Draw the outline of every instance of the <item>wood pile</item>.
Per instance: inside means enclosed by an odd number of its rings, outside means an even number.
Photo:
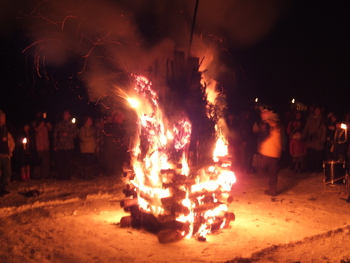
[[[226,208],[233,200],[231,193],[218,188],[214,190],[202,189],[198,191],[191,191],[191,187],[198,181],[197,175],[193,178],[182,175],[171,169],[167,170],[161,170],[160,175],[162,179],[162,189],[169,189],[169,196],[165,197],[160,197],[145,192],[138,188],[133,183],[134,175],[130,172],[124,175],[128,182],[123,190],[126,199],[120,200],[120,206],[131,215],[121,218],[120,222],[120,226],[124,228],[129,227],[143,229],[156,234],[160,243],[165,243],[177,241],[187,236],[193,236],[200,241],[206,241],[205,237],[206,233],[211,233],[223,228],[227,228],[231,222],[235,220],[235,215],[231,212],[227,212],[227,209],[219,209]],[[161,207],[160,212],[156,213],[150,209],[141,208],[139,204],[140,199],[147,202],[149,208],[152,206]],[[207,212],[216,209],[220,210],[215,216],[208,216]],[[179,218],[188,216],[192,214],[191,220],[180,222]],[[189,207],[183,204],[184,199],[189,200],[191,204]],[[211,177],[216,177],[212,173]]]

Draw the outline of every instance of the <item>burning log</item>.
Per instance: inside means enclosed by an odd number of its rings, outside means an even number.
[[[182,199],[175,196],[169,196],[171,197],[166,197],[159,199],[161,200],[161,204],[164,206],[171,206],[172,204],[177,202],[181,200]]]
[[[161,231],[157,234],[158,240],[161,243],[168,243],[181,240],[183,237],[183,236],[180,231],[176,230],[167,229],[169,230],[165,230]]]
[[[211,232],[213,232],[217,231],[222,228],[222,224],[224,223],[224,218],[216,218],[212,224],[211,222],[210,229],[211,227]]]
[[[197,213],[201,213],[205,211],[211,210],[221,205],[223,203],[219,202],[214,202],[216,203],[209,203],[203,204],[194,208],[194,212]]]
[[[182,190],[178,188],[173,187],[170,191],[172,195],[177,197],[177,198],[181,199],[181,200],[186,198],[186,191]]]
[[[135,175],[134,171],[130,170],[125,171],[123,173],[123,177],[128,180],[133,180],[135,176]]]
[[[205,190],[201,190],[203,191],[198,191],[190,193],[188,197],[190,198],[188,199],[195,199],[201,196],[204,196],[216,194],[221,194],[221,191],[219,190],[211,191]]]
[[[185,216],[189,214],[190,212],[189,208],[183,205],[177,203],[173,203],[171,206],[171,212],[174,213],[184,214]]]
[[[190,225],[189,222],[180,222],[176,220],[171,221],[165,222],[160,224],[160,231],[165,230],[169,230],[169,229],[173,230],[177,230],[186,235],[188,234],[190,229]]]
[[[164,182],[162,183],[162,187],[166,189],[167,188],[172,188],[170,187],[179,188],[181,186],[187,186],[195,184],[195,180],[191,179],[187,179],[183,181],[176,181]]]
[[[235,220],[235,214],[231,212],[224,212],[224,213],[215,217],[215,220],[213,224],[218,223],[220,221],[222,225],[221,228],[227,228],[229,226],[230,222]],[[224,221],[224,225],[223,223]]]
[[[121,228],[125,228],[132,227],[132,223],[133,217],[131,216],[125,216],[121,218],[120,222],[120,226]]]
[[[172,203],[177,202],[181,200],[185,199],[186,195],[186,192],[179,189],[172,189],[171,192],[172,196],[161,198],[161,201],[162,205],[166,206],[170,206]]]
[[[214,196],[212,195],[205,195],[201,200],[202,203],[213,203],[214,201]]]
[[[122,193],[123,192],[125,196],[125,197],[129,197],[133,196],[131,197],[135,198],[137,197],[137,193],[135,189],[130,190],[126,189],[123,189]]]
[[[140,210],[138,214],[132,214],[132,227],[137,228],[144,228],[153,233],[156,233],[160,231],[161,227],[161,225],[155,216],[151,213],[141,210]]]
[[[158,216],[158,220],[160,223],[164,223],[174,221],[176,219],[176,215],[174,214],[159,214]]]
[[[173,178],[173,181],[176,182],[184,182],[188,180],[188,177],[186,175],[180,174],[175,174]]]
[[[122,208],[131,207],[129,206],[137,205],[138,203],[138,199],[136,198],[132,198],[134,199],[125,199],[120,201],[120,207]]]
[[[128,190],[132,190],[136,189],[136,186],[131,183],[129,183],[125,185],[125,189]]]
[[[124,212],[129,213],[131,213],[133,215],[137,215],[139,212],[139,206],[137,205],[131,205],[133,206],[124,207]]]
[[[233,196],[230,195],[225,193],[221,193],[221,194],[216,195],[216,199],[220,202],[224,203],[228,203],[229,204],[233,202]]]
[[[224,216],[225,216],[226,221],[225,222],[225,226],[224,224],[223,228],[227,228],[229,226],[230,222],[235,220],[235,214],[231,212],[226,212]]]
[[[163,176],[174,176],[176,173],[175,169],[162,169],[161,171],[160,169],[160,174]]]
[[[126,184],[125,187],[126,190],[136,190],[137,187],[133,184],[129,182],[129,183]]]
[[[194,193],[189,194],[189,199],[194,200],[195,200],[199,197],[202,197],[203,195],[202,202],[206,202],[205,203],[215,198],[216,199],[220,202],[223,203],[232,203],[233,201],[233,196],[232,196],[225,192],[220,190],[211,191],[205,190],[201,190],[203,191],[192,192]]]
[[[218,220],[225,221],[225,224],[221,227],[224,228],[225,228],[229,226],[230,222],[235,220],[235,214],[231,212],[226,212],[222,211],[219,215],[215,216],[215,220]]]
[[[140,191],[139,196],[145,200],[150,204],[156,204],[160,203],[157,201],[160,200],[156,197],[153,197],[145,193]]]

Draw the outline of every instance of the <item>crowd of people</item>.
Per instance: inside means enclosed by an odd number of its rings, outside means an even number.
[[[318,106],[310,106],[307,111],[299,111],[296,109],[291,109],[284,117],[266,108],[259,109],[259,114],[255,116],[253,111],[245,111],[234,117],[233,114],[228,115],[227,122],[230,129],[229,143],[231,151],[233,168],[236,171],[247,173],[255,172],[260,174],[263,173],[268,173],[269,177],[269,189],[264,192],[273,196],[277,195],[277,172],[284,166],[292,170],[296,173],[308,172],[313,173],[319,173],[324,171],[325,164],[329,163],[338,164],[342,167],[341,172],[345,172],[349,169],[350,159],[350,150],[348,126],[350,125],[350,115],[344,113],[340,114],[332,111],[327,112],[322,108]]]
[[[6,114],[0,110],[0,134],[2,139],[0,143],[0,169],[1,173],[0,188],[0,197],[9,193],[6,186],[17,179],[14,176],[14,170],[18,171],[21,181],[28,181],[34,179],[54,178],[57,180],[70,180],[72,176],[74,159],[79,159],[79,176],[83,179],[91,179],[99,175],[101,169],[106,176],[121,175],[124,167],[128,165],[129,130],[125,121],[125,113],[122,108],[118,108],[110,113],[106,119],[102,118],[94,121],[91,116],[85,116],[84,121],[81,127],[77,127],[75,120],[72,116],[70,110],[63,111],[61,120],[53,125],[48,119],[45,112],[38,112],[34,120],[23,125],[17,133],[10,132],[6,122]],[[79,158],[75,158],[78,154]]]
[[[109,113],[108,117],[95,120],[90,116],[85,116],[83,124],[78,128],[69,110],[62,112],[61,120],[53,125],[46,119],[46,113],[38,112],[34,120],[25,124],[15,136],[10,132],[6,124],[6,114],[0,110],[0,166],[1,172],[0,197],[8,193],[6,186],[13,180],[12,169],[17,169],[20,176],[19,180],[25,181],[53,177],[57,180],[70,180],[72,176],[72,161],[77,151],[79,152],[79,176],[84,179],[91,179],[99,175],[101,171],[107,176],[121,175],[124,168],[128,166],[130,157],[128,151],[132,128],[128,127],[125,112],[121,107]],[[323,171],[325,161],[335,161],[349,166],[350,150],[348,139],[349,135],[346,124],[350,125],[350,117],[346,115],[340,115],[333,112],[325,112],[322,108],[315,106],[306,111],[299,111],[293,108],[285,115],[278,114],[267,107],[254,110],[246,110],[237,114],[231,113],[227,115],[226,122],[229,132],[228,136],[229,150],[232,157],[232,170],[246,174],[267,172],[269,176],[269,188],[265,193],[273,196],[277,194],[277,174],[280,168],[285,166],[297,173],[305,172],[318,173]],[[54,176],[52,176],[52,170],[56,170]]]

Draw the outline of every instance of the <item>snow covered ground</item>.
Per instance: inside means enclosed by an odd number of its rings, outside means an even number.
[[[124,198],[122,191],[124,184],[120,179],[102,175],[87,182],[75,176],[71,181],[58,181],[54,179],[36,180],[28,182],[13,182],[9,189],[11,193],[1,198],[0,211],[0,262],[8,263],[27,262],[142,262],[301,262],[350,262],[350,205],[347,200],[343,185],[327,186],[323,184],[324,174],[295,174],[288,170],[281,170],[279,174],[279,189],[281,193],[276,197],[272,198],[263,194],[267,183],[267,178],[252,174],[236,174],[237,181],[233,188],[234,201],[230,204],[229,209],[236,217],[229,227],[207,236],[206,242],[200,242],[193,238],[165,244],[159,243],[156,235],[142,229],[120,228],[119,223],[121,218],[127,215],[120,206],[120,200]],[[34,189],[40,193],[36,197]]]

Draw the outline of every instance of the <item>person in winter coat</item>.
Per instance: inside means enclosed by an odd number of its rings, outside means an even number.
[[[295,173],[300,173],[304,168],[304,164],[306,153],[306,145],[302,138],[300,129],[298,129],[294,131],[292,135],[289,143],[290,143],[289,147],[290,155],[292,158],[292,162],[294,169]]]
[[[11,169],[11,159],[13,152],[15,148],[15,143],[13,138],[11,134],[8,130],[6,123],[6,116],[4,112],[0,110],[0,139],[1,137],[0,144],[0,173],[1,177],[0,186],[0,196],[5,196],[3,195],[10,193],[6,190],[6,186],[10,183],[12,170]]]
[[[80,151],[82,156],[83,176],[86,179],[91,179],[93,176],[94,165],[95,159],[97,134],[94,126],[92,126],[93,122],[92,118],[90,116],[86,116],[84,120],[84,124],[79,130],[79,137],[80,143],[79,141]]]
[[[53,141],[53,150],[57,153],[56,158],[57,156],[58,180],[70,180],[71,178],[72,160],[74,148],[74,140],[77,136],[78,132],[75,123],[72,122],[71,117],[71,113],[68,111],[63,111],[63,120],[57,123],[54,128]]]
[[[279,116],[275,113],[270,111],[266,112],[262,112],[262,120],[268,124],[268,132],[267,136],[262,139],[259,143],[258,147],[258,151],[260,155],[259,158],[260,173],[262,173],[266,170],[269,176],[269,189],[265,191],[265,194],[273,196],[277,196],[277,181],[278,163],[282,153],[283,142],[282,137],[282,130],[280,121]]]
[[[301,112],[296,112],[295,115],[294,119],[289,122],[286,129],[286,133],[288,134],[289,138],[291,138],[293,134],[294,131],[298,129],[302,129],[304,124],[303,125],[302,116]]]
[[[33,126],[35,131],[35,141],[39,159],[38,165],[34,168],[35,172],[34,173],[38,179],[45,178],[49,178],[50,162],[50,139],[49,134],[52,130],[52,124],[46,120],[46,113],[38,112],[37,119],[33,122]]]
[[[21,177],[21,181],[30,181],[32,172],[34,166],[38,160],[38,156],[35,143],[35,132],[29,124],[25,124],[19,135],[17,142],[16,153],[18,154],[18,158]]]
[[[326,118],[324,123],[326,127],[326,133],[325,152],[325,158],[328,160],[333,160],[333,155],[331,149],[333,147],[334,143],[334,137],[336,129],[336,123],[338,119],[337,115],[335,113],[331,112],[326,116]]]
[[[307,120],[304,128],[302,133],[302,137],[306,143],[307,154],[306,155],[306,165],[308,170],[313,173],[317,173],[322,172],[323,168],[323,156],[326,138],[326,127],[324,124],[324,119],[320,107],[315,107],[313,114],[309,116]]]
[[[254,121],[252,117],[252,115],[250,111],[245,111],[243,117],[243,118],[240,122],[239,129],[241,141],[240,149],[242,172],[246,173],[250,173],[253,172],[253,157],[256,152],[257,148],[257,136],[255,132],[253,131]]]
[[[347,127],[341,120],[337,120],[336,123],[336,128],[334,134],[332,147],[331,145],[330,150],[330,155],[332,160],[344,162],[346,159],[348,144],[348,132]]]

